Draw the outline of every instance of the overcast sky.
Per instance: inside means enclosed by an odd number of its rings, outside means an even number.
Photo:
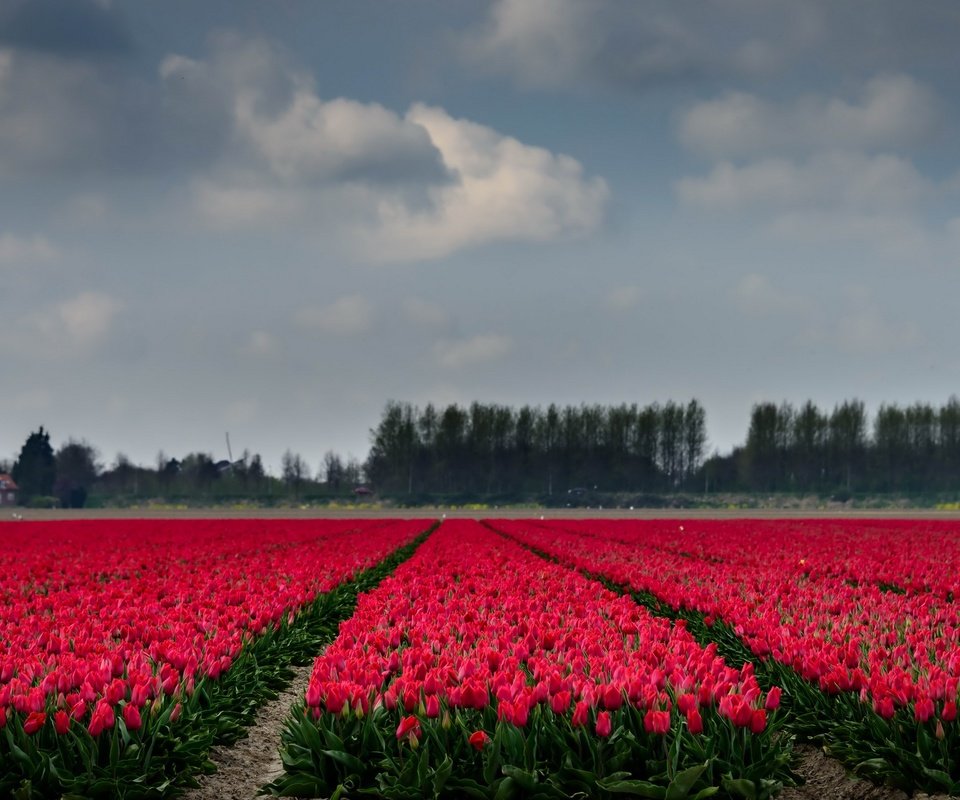
[[[752,403],[762,400],[834,403],[858,396],[874,411],[880,402],[944,401],[960,387],[960,7],[954,0],[805,0],[621,0],[243,1],[0,0],[0,458],[15,455],[30,431],[44,424],[57,446],[71,436],[92,442],[108,465],[120,450],[140,464],[199,450],[224,458],[229,430],[235,455],[247,447],[275,469],[285,448],[300,452],[315,470],[327,448],[363,458],[385,401],[535,404],[701,401],[707,410],[710,448],[724,451],[743,440]]]

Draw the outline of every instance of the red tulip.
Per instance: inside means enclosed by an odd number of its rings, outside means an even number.
[[[588,718],[589,704],[582,700],[576,703],[572,717],[571,724],[575,727],[581,727],[586,725]]]
[[[766,710],[772,712],[779,708],[781,700],[781,688],[774,686],[768,691],[764,707]]]
[[[130,731],[136,731],[140,729],[142,725],[142,718],[136,706],[128,703],[123,707],[123,717],[126,728]]]
[[[693,735],[701,734],[703,731],[703,721],[699,709],[695,707],[689,710],[685,715],[688,729]]]
[[[611,732],[611,721],[609,712],[605,711],[602,711],[598,713],[595,726],[597,735],[604,738],[609,736]]]
[[[54,726],[58,735],[64,735],[69,731],[70,723],[70,716],[65,710],[61,709],[54,714]]]
[[[42,728],[46,721],[47,716],[45,712],[35,711],[28,715],[23,724],[23,729],[28,735],[32,735],[39,731]]]
[[[471,746],[478,751],[482,751],[490,740],[490,738],[486,732],[482,730],[477,730],[468,736],[468,740]]]
[[[416,716],[410,715],[402,719],[396,731],[396,737],[398,740],[406,738],[413,740],[419,740],[421,733],[421,729],[419,720]]]
[[[650,709],[644,716],[644,727],[647,733],[658,735],[665,735],[670,729],[670,724],[671,720],[669,712]]]

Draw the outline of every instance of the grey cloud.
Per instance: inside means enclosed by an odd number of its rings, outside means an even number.
[[[680,138],[687,147],[712,157],[742,157],[776,153],[808,152],[823,149],[850,149],[854,150],[894,148],[913,145],[933,137],[941,124],[941,103],[930,89],[906,75],[880,75],[866,82],[855,99],[806,95],[791,103],[779,104],[766,101],[745,92],[731,92],[716,99],[696,104],[683,115],[680,125]]]
[[[134,50],[134,43],[120,10],[87,0],[21,0],[14,3],[5,12],[0,12],[0,44],[16,48],[39,51],[60,56],[111,56],[126,55]]]
[[[904,69],[918,63],[942,66],[959,62],[955,41],[960,24],[960,9],[949,0],[938,0],[918,6],[891,0],[858,0],[842,3],[823,0],[795,3],[784,0],[736,0],[725,2],[703,2],[699,0],[656,0],[642,3],[617,0],[498,0],[484,25],[470,32],[463,43],[466,58],[479,68],[511,76],[522,86],[553,89],[604,86],[635,91],[680,81],[746,78],[762,81],[814,56],[818,65],[846,70]]]

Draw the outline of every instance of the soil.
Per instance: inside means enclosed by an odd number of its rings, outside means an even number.
[[[799,745],[794,749],[799,759],[794,770],[806,781],[802,786],[786,788],[776,796],[778,800],[907,800],[911,796],[900,790],[890,787],[876,785],[848,773],[839,762],[827,756],[818,748],[808,745]],[[918,792],[912,796],[913,800],[949,800],[947,795],[940,794],[930,795]]]
[[[261,707],[245,738],[228,747],[214,747],[209,758],[217,767],[216,773],[198,776],[199,787],[184,794],[184,800],[253,800],[261,787],[278,777],[284,772],[279,752],[283,724],[293,704],[304,696],[312,669],[312,665],[291,668],[295,675],[291,684],[273,701]]]

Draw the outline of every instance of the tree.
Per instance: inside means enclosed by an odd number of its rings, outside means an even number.
[[[345,469],[341,457],[331,449],[324,454],[321,470],[325,483],[328,489],[336,492],[340,490],[344,480],[344,473]]]
[[[80,508],[85,505],[89,491],[96,480],[99,472],[97,461],[98,454],[96,449],[87,442],[70,440],[57,451],[55,458],[56,474],[54,493],[60,500],[62,506],[66,508]]]
[[[305,461],[299,454],[295,454],[289,449],[283,454],[281,464],[283,481],[293,490],[295,497],[299,497],[302,486],[302,484],[310,478],[310,473],[309,468]]]
[[[50,444],[49,435],[41,426],[37,432],[31,433],[22,447],[18,458],[12,469],[13,480],[19,485],[21,502],[28,503],[33,497],[52,496],[56,473],[56,463],[53,450]]]

